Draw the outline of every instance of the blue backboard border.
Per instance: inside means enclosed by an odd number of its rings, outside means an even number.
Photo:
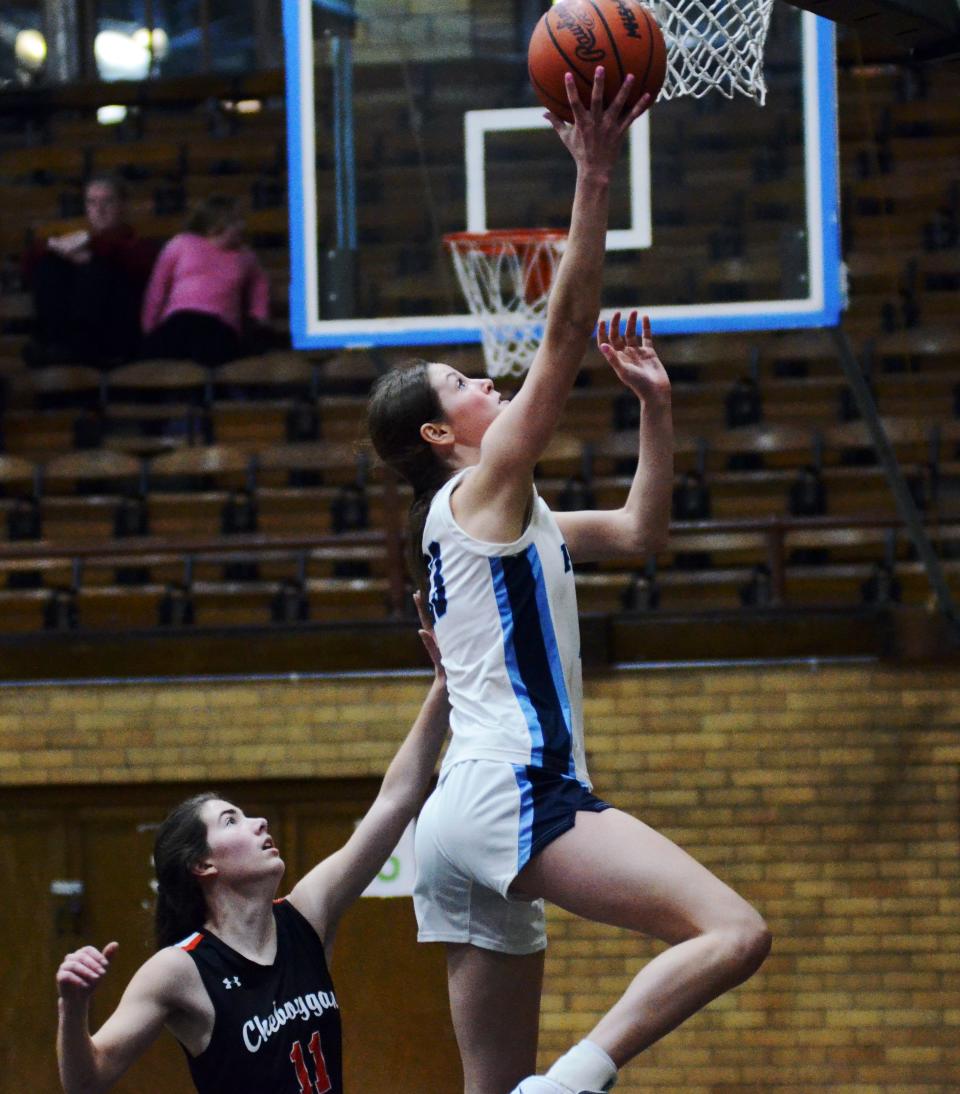
[[[846,305],[840,246],[840,228],[835,25],[806,11],[802,15],[805,50],[804,95],[807,163],[807,211],[809,296],[796,299],[647,308],[656,331],[663,335],[810,328],[836,326]],[[319,291],[315,165],[316,161],[313,64],[313,0],[283,0],[283,20],[286,51],[286,84],[290,257],[290,331],[296,349],[324,349],[480,343],[480,326],[470,314],[458,315],[322,320],[319,315]]]

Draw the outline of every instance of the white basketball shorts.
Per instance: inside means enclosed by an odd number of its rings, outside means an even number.
[[[414,898],[419,940],[464,943],[508,953],[526,954],[546,947],[545,919],[542,899],[532,901],[509,896],[510,885],[529,860],[553,840],[573,827],[578,810],[601,811],[609,807],[576,779],[537,768],[493,760],[463,760],[442,773],[437,788],[425,804],[417,824],[415,845],[417,870]]]

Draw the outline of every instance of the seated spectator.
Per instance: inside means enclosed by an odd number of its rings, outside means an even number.
[[[36,366],[70,361],[105,367],[134,359],[140,339],[139,320],[142,298],[156,254],[155,245],[143,239],[125,222],[125,187],[121,180],[105,174],[89,178],[84,189],[86,229],[47,239],[24,256],[24,278],[33,295],[35,319],[34,338],[22,351],[27,364]]]
[[[154,268],[144,299],[142,318],[145,356],[190,359],[203,365],[218,365],[242,356],[264,351],[270,346],[268,280],[253,251],[243,244],[244,219],[233,198],[215,195],[205,199],[189,219],[185,230],[172,238],[162,250]]]

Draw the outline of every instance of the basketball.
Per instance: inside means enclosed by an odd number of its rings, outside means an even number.
[[[662,33],[652,13],[636,0],[562,0],[546,11],[533,30],[528,50],[528,69],[533,88],[543,105],[566,121],[573,121],[564,83],[565,72],[572,71],[582,102],[589,104],[595,68],[600,64],[605,67],[604,100],[607,105],[615,96],[626,76],[633,73],[635,83],[627,103],[632,106],[647,92],[655,100],[662,86],[666,70],[666,48]]]

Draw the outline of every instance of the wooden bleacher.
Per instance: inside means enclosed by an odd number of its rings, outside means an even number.
[[[0,520],[22,499],[38,499],[44,538],[0,545],[0,631],[39,630],[52,589],[69,586],[84,630],[153,628],[168,583],[190,580],[198,628],[266,624],[278,581],[303,576],[313,620],[386,619],[403,609],[397,537],[384,534],[409,496],[385,480],[364,447],[364,387],[382,364],[363,353],[281,354],[207,371],[160,362],[105,374],[78,368],[29,372],[16,359],[30,304],[22,290],[0,293],[0,377],[7,382],[0,461]],[[674,385],[678,472],[700,470],[710,491],[713,518],[702,527],[677,526],[668,550],[655,560],[661,612],[739,607],[754,566],[772,564],[777,598],[792,606],[860,605],[863,585],[878,562],[892,561],[905,603],[925,604],[930,594],[896,519],[889,490],[876,463],[852,464],[843,455],[868,445],[862,424],[838,420],[845,386],[829,338],[814,331],[661,339],[661,356],[684,374]],[[869,373],[886,426],[906,470],[933,462],[939,471],[940,493],[925,515],[957,589],[960,338],[954,312],[960,265],[956,246],[930,249],[928,222],[957,199],[956,106],[948,94],[901,102],[897,78],[881,73],[866,86],[841,77],[844,207],[852,297],[846,327]],[[139,107],[135,127],[110,135],[92,122],[95,92],[79,90],[41,119],[50,142],[0,150],[0,198],[23,214],[0,231],[2,254],[11,263],[29,238],[76,224],[61,208],[92,169],[128,174],[137,226],[159,238],[179,230],[183,213],[157,213],[157,186],[179,187],[185,206],[214,190],[249,197],[259,182],[284,180],[282,110],[212,122],[202,103],[227,88],[184,80],[178,88],[111,85],[110,99]],[[418,203],[426,170],[442,230],[463,220],[463,195],[457,181],[462,135],[457,123],[435,162],[420,166],[403,99],[389,74],[364,73],[358,102],[361,230],[365,236],[360,294],[389,311],[422,310],[438,293],[441,254],[411,263],[410,238],[429,241],[433,227]],[[571,474],[584,477],[602,506],[620,505],[630,483],[622,463],[636,453],[635,434],[614,432],[615,383],[595,351],[585,358],[587,384],[572,393],[560,433],[540,463],[542,493],[555,502]],[[717,151],[713,116],[695,113],[674,154],[677,179],[698,171],[698,153],[711,147],[711,163],[750,191],[742,230],[763,239],[765,209],[790,205],[798,197],[776,177],[758,183],[745,156],[773,126],[786,127],[786,156],[793,155],[788,119],[754,118]],[[672,253],[720,292],[777,282],[778,254],[748,270],[737,258],[708,259],[698,215],[711,193],[700,186],[692,206],[678,186],[657,210]],[[620,613],[629,582],[650,560],[626,559],[577,575],[582,610]],[[251,210],[250,233],[265,242],[278,305],[286,299],[285,207]],[[332,535],[331,507],[345,483],[364,489],[374,539],[367,544]],[[789,519],[788,491],[800,467],[818,465],[829,501],[826,518]],[[755,374],[763,397],[761,423],[727,429],[723,401],[734,380]],[[222,511],[233,489],[253,488],[258,512],[257,544],[220,533]],[[113,537],[114,514],[122,497],[144,494],[150,529],[149,544]],[[316,441],[287,441],[287,415],[299,401],[315,409],[319,423]],[[74,428],[85,413],[97,415],[105,426],[101,448],[77,452]],[[237,554],[260,565],[256,581],[224,581],[223,564]],[[38,572],[40,588],[12,588],[2,575]],[[122,567],[147,569],[147,580],[132,586],[114,580]],[[710,563],[687,570],[676,565],[676,554],[708,554]],[[790,562],[795,549],[827,552],[822,564]],[[450,118],[458,118],[464,103],[440,80],[433,94],[451,96]],[[762,457],[762,466],[738,470],[730,460],[741,453]],[[336,576],[342,563],[365,563],[368,577]],[[915,300],[919,323],[903,324],[903,294]],[[320,192],[333,192],[330,166],[321,159]],[[259,90],[270,98],[281,90],[275,73]],[[459,355],[469,371],[480,366],[473,349]],[[899,329],[883,329],[889,308]],[[865,112],[877,129],[864,131]]]

